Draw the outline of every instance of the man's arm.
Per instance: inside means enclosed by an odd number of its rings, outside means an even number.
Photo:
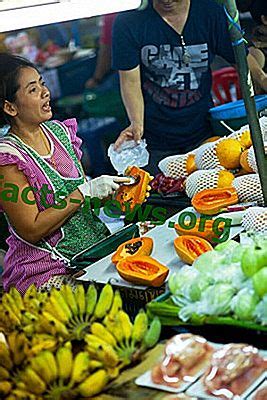
[[[130,121],[130,126],[123,130],[118,138],[115,143],[115,149],[120,147],[121,144],[126,140],[132,140],[139,141],[143,135],[144,125],[144,101],[141,86],[140,67],[138,66],[131,70],[123,71],[119,71],[120,79],[120,83],[122,99],[127,112],[128,117]]]
[[[251,54],[249,53],[247,57],[248,65],[251,72],[252,80],[253,80],[256,92],[261,92],[267,93],[267,74],[264,72],[256,58]]]

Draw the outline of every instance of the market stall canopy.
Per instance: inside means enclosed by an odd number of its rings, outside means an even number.
[[[68,21],[83,18],[87,18],[100,15],[132,9],[139,7],[142,1],[140,0],[92,0],[88,1],[84,0],[0,0],[0,32],[4,32],[59,22]]]

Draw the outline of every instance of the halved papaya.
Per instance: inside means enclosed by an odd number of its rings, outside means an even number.
[[[128,257],[123,259],[116,264],[116,268],[120,276],[127,281],[137,284],[149,286],[157,287],[161,286],[164,282],[169,272],[168,268],[151,257],[147,256],[138,256],[134,257]]]

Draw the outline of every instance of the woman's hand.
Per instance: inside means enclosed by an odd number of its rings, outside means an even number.
[[[93,179],[84,183],[78,187],[79,190],[82,194],[84,196],[96,197],[100,199],[103,199],[107,197],[112,194],[119,189],[119,183],[129,182],[129,178],[125,177],[112,176],[106,175],[101,176]]]
[[[131,123],[131,125],[129,126],[121,132],[114,145],[114,150],[118,150],[122,144],[126,141],[133,140],[135,140],[138,145],[143,135],[143,127],[141,124]]]

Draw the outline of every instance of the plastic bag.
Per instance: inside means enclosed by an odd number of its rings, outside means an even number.
[[[147,165],[149,161],[149,154],[146,148],[147,145],[145,140],[141,140],[138,145],[133,139],[129,141],[125,141],[120,147],[118,151],[114,151],[114,144],[111,144],[108,149],[108,155],[113,166],[115,170],[117,170],[118,174],[123,174],[127,167],[134,165],[138,167],[143,167]]]

